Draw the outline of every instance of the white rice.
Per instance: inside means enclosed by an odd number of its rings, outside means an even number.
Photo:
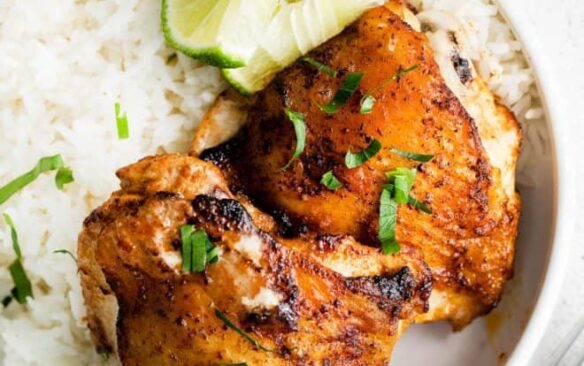
[[[3,0],[0,4],[0,185],[32,167],[40,157],[60,153],[75,173],[75,182],[61,192],[54,187],[53,175],[44,175],[0,207],[0,212],[8,212],[15,221],[20,237],[25,267],[34,285],[35,298],[24,307],[14,303],[5,309],[0,307],[0,365],[79,365],[102,364],[94,349],[84,322],[84,308],[75,264],[68,256],[51,253],[59,248],[75,252],[77,235],[81,228],[82,220],[119,185],[114,175],[116,169],[147,155],[170,151],[185,151],[195,125],[215,97],[225,86],[214,68],[203,66],[180,55],[168,64],[168,57],[174,53],[165,46],[159,24],[160,0],[114,0],[92,1],[70,0]],[[448,30],[457,32],[478,69],[490,86],[523,122],[542,118],[542,112],[536,99],[533,76],[519,51],[520,46],[497,14],[497,10],[485,0],[414,0],[423,21],[433,23],[432,33]],[[0,224],[0,298],[9,293],[12,283],[7,267],[14,259],[8,229]],[[113,106],[118,100],[130,119],[131,139],[123,141],[117,140]]]

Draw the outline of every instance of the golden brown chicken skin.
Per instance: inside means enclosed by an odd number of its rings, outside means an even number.
[[[394,343],[416,314],[426,310],[431,284],[431,274],[414,250],[405,249],[399,256],[383,256],[373,248],[360,245],[348,236],[306,236],[300,239],[282,239],[276,234],[273,220],[230,192],[220,171],[211,164],[184,155],[165,155],[145,159],[118,172],[122,188],[86,219],[79,241],[79,266],[90,328],[97,342],[125,365],[214,365],[243,362],[251,366],[262,365],[384,365],[389,361]],[[181,271],[180,227],[188,223],[205,230],[220,250],[219,262],[208,265],[204,273],[185,273]],[[217,315],[217,309],[256,341],[256,346],[228,326]]]
[[[459,329],[477,316],[488,312],[499,300],[504,283],[511,275],[520,204],[517,194],[507,196],[502,188],[499,169],[493,169],[474,121],[444,82],[426,38],[385,7],[379,7],[368,12],[340,35],[311,53],[311,57],[339,71],[339,78],[333,78],[300,61],[280,74],[257,98],[249,111],[246,126],[233,141],[204,153],[202,157],[217,164],[227,173],[232,189],[246,193],[261,208],[281,213],[285,224],[294,223],[291,235],[307,231],[333,235],[348,234],[371,246],[378,246],[379,199],[386,173],[398,167],[415,167],[419,171],[411,194],[432,208],[433,214],[428,215],[404,204],[398,208],[397,238],[403,250],[419,249],[433,272],[434,288],[429,315],[418,318],[424,321],[448,319]],[[319,107],[332,99],[347,74],[360,71],[364,76],[354,96],[335,114],[324,113]],[[283,112],[287,108],[302,113],[307,124],[306,146],[301,156],[286,170],[280,170],[292,156],[297,140],[292,124]],[[355,169],[345,168],[344,157],[348,150],[356,152],[366,147],[375,138],[383,144],[382,151],[362,166]],[[436,156],[424,165],[390,153],[392,148]],[[332,193],[320,183],[322,175],[331,170],[344,186]],[[374,88],[375,106],[370,114],[360,114],[360,99]],[[418,65],[417,69],[391,82],[385,82],[400,71]],[[519,134],[516,123],[512,127]]]

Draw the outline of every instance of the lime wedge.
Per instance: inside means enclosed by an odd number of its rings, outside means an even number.
[[[162,0],[162,24],[163,32],[167,41],[171,46],[184,53],[212,65],[223,68],[241,67],[248,64],[257,47],[257,40],[268,25],[279,7],[279,0]]]
[[[239,91],[243,94],[250,95],[264,88],[278,72],[291,64],[299,57],[338,34],[348,25],[354,21],[365,11],[374,6],[383,4],[385,0],[303,0],[297,2],[281,5],[258,39],[258,44],[246,66],[238,68],[224,69],[223,74],[228,81]]]

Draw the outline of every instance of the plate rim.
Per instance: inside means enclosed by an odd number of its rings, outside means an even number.
[[[564,157],[570,156],[570,148],[567,125],[563,125],[558,121],[565,121],[564,108],[560,108],[562,103],[557,92],[558,86],[551,76],[551,61],[541,45],[537,40],[535,25],[531,23],[517,1],[509,0],[492,0],[521,44],[523,53],[533,69],[539,93],[546,117],[547,127],[551,137],[551,152],[553,168],[553,222],[551,223],[552,235],[547,257],[547,267],[544,271],[539,290],[526,326],[517,344],[506,362],[506,366],[522,366],[528,364],[543,336],[559,299],[559,295],[566,272],[567,257],[572,229],[572,219],[575,206],[570,198],[574,191],[573,176]]]

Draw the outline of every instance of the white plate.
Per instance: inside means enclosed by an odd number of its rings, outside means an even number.
[[[545,138],[545,154],[537,157],[527,167],[529,176],[535,177],[535,185],[518,187],[524,204],[517,249],[514,278],[507,286],[501,304],[490,316],[476,321],[462,332],[452,333],[448,324],[417,325],[410,328],[400,341],[394,353],[392,365],[425,366],[482,366],[503,364],[509,366],[531,365],[530,359],[546,328],[559,292],[563,276],[566,251],[569,241],[568,235],[573,209],[570,200],[572,189],[572,179],[566,163],[570,155],[566,135],[566,120],[562,118],[559,101],[547,66],[545,50],[540,49],[531,25],[525,17],[520,5],[512,0],[500,0],[499,7],[523,45],[524,53],[531,63],[536,76],[540,95],[546,114],[546,123],[541,125],[541,133]],[[543,359],[536,363],[548,364]]]

